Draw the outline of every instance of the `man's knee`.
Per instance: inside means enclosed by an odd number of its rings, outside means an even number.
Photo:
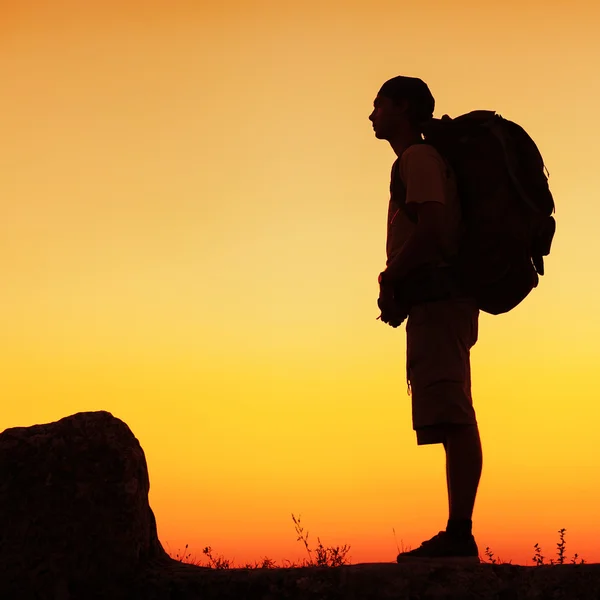
[[[446,450],[450,439],[469,437],[476,435],[478,435],[478,427],[477,423],[472,423],[470,424],[447,424],[444,428],[443,441],[444,447]]]

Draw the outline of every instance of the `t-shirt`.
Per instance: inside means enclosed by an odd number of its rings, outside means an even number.
[[[410,212],[410,205],[433,201],[443,204],[447,207],[442,238],[442,247],[435,265],[440,266],[448,264],[447,259],[457,254],[459,241],[462,230],[461,211],[454,172],[448,163],[433,146],[426,144],[415,144],[406,149],[394,165],[393,169],[404,184],[406,201]],[[388,212],[386,252],[388,266],[415,229],[416,224],[408,215],[402,201],[404,191],[401,185],[396,185],[390,197]]]

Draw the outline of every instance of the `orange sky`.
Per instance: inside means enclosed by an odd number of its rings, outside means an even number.
[[[536,541],[552,557],[561,527],[567,528],[567,551],[599,563],[600,452],[597,448],[600,386],[597,379],[600,290],[597,157],[600,45],[596,31],[599,10],[587,2],[494,4],[431,2],[402,9],[398,2],[246,2],[108,1],[40,3],[6,0],[0,7],[0,74],[5,90],[0,96],[0,267],[4,284],[0,302],[0,392],[4,402],[0,429],[52,421],[79,411],[106,409],[128,423],[146,451],[151,480],[151,499],[163,545],[175,553],[187,543],[198,558],[205,545],[239,563],[267,555],[276,560],[303,558],[290,514],[301,514],[306,528],[326,545],[350,544],[352,562],[395,560],[395,537],[414,547],[446,525],[447,511],[442,446],[416,447],[403,369],[405,334],[376,322],[377,275],[383,267],[391,148],[374,138],[367,118],[380,83],[397,74],[423,77],[436,97],[436,116],[491,108],[526,127],[543,152],[557,206],[558,230],[542,284],[513,314],[481,317],[480,340],[473,352],[473,390],[484,450],[484,468],[473,524],[482,555],[487,545],[504,559],[529,565]]]

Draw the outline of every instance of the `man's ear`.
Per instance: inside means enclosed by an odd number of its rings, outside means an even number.
[[[397,101],[396,100],[395,105],[399,112],[404,113],[408,113],[410,106],[410,102],[406,99],[401,99]]]

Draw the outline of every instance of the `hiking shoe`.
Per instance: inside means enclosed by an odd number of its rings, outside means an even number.
[[[480,563],[477,545],[472,535],[464,539],[457,539],[448,535],[446,531],[440,531],[437,535],[421,544],[421,546],[413,550],[399,554],[397,557],[397,563],[412,562],[440,562],[450,564],[465,565],[476,564]]]

